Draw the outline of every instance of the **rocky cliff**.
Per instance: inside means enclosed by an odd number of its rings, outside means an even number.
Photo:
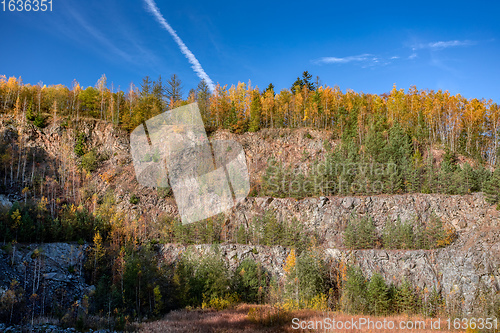
[[[86,245],[82,245],[62,243],[51,243],[47,244],[18,244],[5,247],[0,252],[0,297],[9,289],[22,294],[28,307],[33,297],[37,298],[36,307],[29,310],[41,314],[49,309],[57,313],[57,308],[61,310],[69,308],[77,301],[79,306],[85,305],[82,301],[84,295],[88,295],[94,288],[87,285],[84,278],[83,266],[86,258],[85,253]],[[17,281],[18,285],[14,289],[11,285],[12,281]]]
[[[435,286],[450,303],[455,302],[466,312],[472,313],[485,291],[500,292],[500,213],[485,201],[481,192],[463,196],[428,194],[385,195],[375,196],[306,198],[299,200],[288,198],[259,198],[249,197],[225,215],[225,225],[234,230],[241,224],[251,225],[255,217],[268,210],[273,211],[278,220],[290,222],[296,219],[303,222],[308,230],[317,232],[325,258],[359,265],[367,276],[379,271],[389,281],[399,282],[405,276],[422,290],[429,290]],[[17,141],[21,150],[30,147],[42,152],[43,160],[36,163],[53,163],[58,173],[76,166],[77,158],[73,150],[78,133],[85,133],[87,150],[94,149],[104,156],[96,171],[87,175],[86,181],[99,196],[111,191],[115,199],[116,208],[132,218],[140,216],[156,217],[160,214],[177,215],[177,209],[173,198],[159,196],[156,190],[140,186],[135,180],[130,154],[127,134],[106,123],[94,120],[81,121],[71,130],[57,122],[41,130],[31,125],[21,125],[9,119],[2,119],[0,125],[0,138],[5,142]],[[19,281],[26,291],[59,297],[68,302],[82,297],[88,290],[81,273],[84,246],[59,244],[20,245],[0,253],[0,293],[5,292],[14,278]],[[459,237],[454,243],[444,249],[407,251],[399,250],[363,250],[349,251],[342,248],[342,234],[350,217],[355,215],[372,217],[379,233],[387,220],[427,221],[433,214],[457,231]],[[240,142],[245,150],[252,183],[258,182],[264,171],[268,157],[272,156],[286,164],[306,168],[309,162],[322,159],[326,152],[325,143],[335,145],[327,132],[300,129],[296,130],[266,130],[256,133],[235,135],[222,130],[213,134],[213,139],[231,139]],[[220,247],[231,268],[244,258],[250,257],[261,262],[268,271],[277,276],[283,276],[283,264],[289,250],[281,247],[270,248],[246,245],[225,244]],[[10,169],[10,181],[7,173],[4,180],[4,191],[10,200],[21,200],[21,186],[12,185],[14,172]],[[171,244],[161,247],[161,259],[172,264],[186,247]],[[28,158],[26,172],[41,172],[39,166],[32,167]],[[198,245],[195,250],[208,253],[210,246]],[[10,205],[8,198],[4,195],[1,200],[2,205]],[[131,195],[138,195],[139,203],[131,203]]]
[[[434,288],[441,294],[446,303],[447,309],[458,314],[481,315],[486,306],[493,306],[493,300],[500,291],[500,228],[485,228],[471,230],[469,237],[460,239],[447,248],[432,250],[346,250],[335,248],[321,248],[323,257],[333,270],[341,263],[359,266],[366,277],[370,277],[377,272],[381,274],[387,282],[399,285],[405,278],[428,297]],[[264,269],[277,278],[284,277],[284,265],[290,250],[279,246],[273,247],[229,244],[218,245],[218,251],[232,270],[236,269],[239,263],[248,258],[262,263]],[[214,248],[209,245],[202,245],[184,246],[176,244],[166,244],[160,248],[160,260],[168,265],[176,262],[182,253],[189,251],[202,255],[213,255]]]
[[[309,198],[298,200],[290,198],[248,198],[232,211],[228,216],[231,225],[236,225],[252,223],[253,218],[268,210],[272,210],[280,221],[291,221],[295,219],[304,223],[308,229],[317,231],[320,236],[319,240],[322,245],[328,247],[342,247],[342,233],[352,215],[373,217],[372,218],[379,232],[383,229],[385,223],[389,220],[395,221],[399,218],[403,221],[428,221],[432,215],[439,217],[444,223],[454,228],[463,237],[470,237],[469,232],[478,228],[500,228],[500,212],[485,201],[482,193],[476,193],[471,195],[458,196],[435,194],[416,194],[349,197],[331,197]]]

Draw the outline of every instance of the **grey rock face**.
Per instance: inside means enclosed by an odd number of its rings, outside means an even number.
[[[325,258],[338,262],[342,261],[346,263],[359,266],[368,278],[376,272],[380,272],[387,282],[391,282],[397,285],[405,278],[425,293],[430,293],[434,287],[439,291],[448,304],[459,301],[463,312],[467,314],[474,313],[478,308],[479,297],[481,293],[498,293],[500,289],[500,229],[490,229],[474,232],[470,239],[462,238],[454,244],[446,248],[434,250],[416,250],[412,251],[394,250],[361,250],[349,251],[329,248],[325,250]]]
[[[0,195],[0,208],[9,209],[12,205],[12,203],[5,195],[1,194]]]
[[[500,226],[500,212],[485,201],[483,193],[476,193],[462,196],[455,195],[427,194],[383,195],[374,196],[306,198],[299,200],[288,198],[247,198],[231,212],[226,215],[230,225],[235,228],[242,224],[251,223],[254,217],[258,216],[266,210],[270,210],[274,212],[278,220],[289,222],[295,219],[304,223],[310,230],[314,230],[321,236],[319,240],[323,246],[333,248],[342,247],[342,234],[350,217],[354,215],[372,217],[378,231],[381,232],[387,219],[395,221],[399,218],[403,221],[428,221],[432,215],[439,217],[444,224],[454,228],[461,235],[465,235],[477,228],[496,228]]]
[[[460,311],[464,314],[473,314],[480,310],[480,295],[500,293],[500,228],[489,228],[481,230],[474,230],[469,234],[470,238],[461,238],[449,247],[435,250],[346,250],[335,248],[325,248],[321,250],[324,258],[331,266],[342,262],[346,264],[359,266],[366,277],[370,277],[377,272],[383,276],[387,283],[398,285],[406,278],[425,295],[429,295],[435,287],[441,294],[449,308],[454,301],[460,304]],[[218,247],[220,253],[230,269],[234,271],[242,260],[249,258],[261,263],[266,271],[278,279],[285,276],[284,265],[290,250],[279,246],[275,247],[257,246],[230,244],[223,244]],[[184,252],[189,251],[206,256],[213,255],[213,248],[209,245],[202,245],[184,246],[176,244],[165,244],[160,249],[160,257],[164,264],[174,264]]]
[[[89,286],[85,283],[83,273],[83,266],[85,259],[85,245],[81,245],[62,243],[49,243],[45,244],[31,244],[27,245],[17,244],[7,253],[0,249],[0,297],[9,287],[11,282],[15,280],[19,282],[19,286],[23,288],[27,298],[34,294],[38,296],[35,308],[40,312],[43,306],[48,307],[53,305],[52,299],[57,299],[61,306],[66,306],[73,302],[82,298],[88,290]]]
[[[284,276],[283,266],[290,251],[291,250],[280,246],[273,247],[232,244],[222,244],[217,247],[220,254],[227,264],[230,270],[234,271],[243,260],[247,259],[251,259],[262,264],[262,267],[273,276],[280,278]],[[165,244],[160,249],[160,257],[163,263],[168,265],[172,265],[180,258],[183,253],[190,251],[194,254],[205,256],[214,255],[214,247],[210,245],[199,245],[185,246],[177,244]]]

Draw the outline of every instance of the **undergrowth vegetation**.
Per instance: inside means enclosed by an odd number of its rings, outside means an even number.
[[[277,197],[292,197],[296,198],[338,195],[362,195],[385,194],[418,193],[466,194],[483,191],[487,194],[487,201],[494,203],[498,202],[497,191],[500,185],[500,171],[492,172],[481,163],[474,163],[470,160],[460,163],[457,153],[445,147],[445,152],[440,163],[436,162],[434,147],[422,145],[415,141],[396,123],[389,130],[384,132],[376,127],[371,127],[363,140],[355,137],[343,137],[339,144],[332,148],[328,145],[325,159],[311,163],[307,168],[297,169],[287,166],[273,158],[268,159],[266,171],[262,178],[258,192],[262,195]]]
[[[389,218],[385,223],[382,232],[377,233],[373,219],[368,216],[359,217],[353,215],[349,220],[343,235],[344,239],[344,246],[350,249],[369,249],[374,248],[397,249],[433,249],[448,246],[457,238],[457,233],[453,227],[442,223],[441,219],[433,214],[425,223],[413,220],[403,221],[398,217],[395,222]]]

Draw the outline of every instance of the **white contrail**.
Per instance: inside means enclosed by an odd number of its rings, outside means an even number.
[[[156,19],[160,24],[164,28],[168,31],[178,45],[181,51],[186,57],[191,64],[192,69],[195,71],[198,77],[206,82],[211,92],[215,91],[215,87],[213,82],[203,69],[201,65],[192,52],[188,48],[177,34],[164,18],[160,12],[154,0],[144,0],[147,5],[147,9],[154,15]]]

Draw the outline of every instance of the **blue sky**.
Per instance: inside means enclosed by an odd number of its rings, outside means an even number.
[[[484,1],[386,1],[382,2],[366,1],[250,1],[157,1],[157,5],[161,13],[213,81],[228,85],[251,81],[262,89],[272,82],[278,90],[289,87],[305,69],[319,78],[323,84],[378,94],[390,91],[395,82],[400,89],[415,85],[420,89],[443,89],[466,96],[490,99],[500,103],[500,41],[498,20],[500,5]],[[0,75],[21,76],[26,83],[63,84],[69,86],[74,78],[83,86],[94,85],[104,72],[110,85],[126,90],[131,81],[139,86],[144,76],[167,78],[175,72],[182,79],[185,94],[199,82],[199,78],[173,38],[148,11],[144,0],[86,0],[53,0],[53,12],[0,12]]]

